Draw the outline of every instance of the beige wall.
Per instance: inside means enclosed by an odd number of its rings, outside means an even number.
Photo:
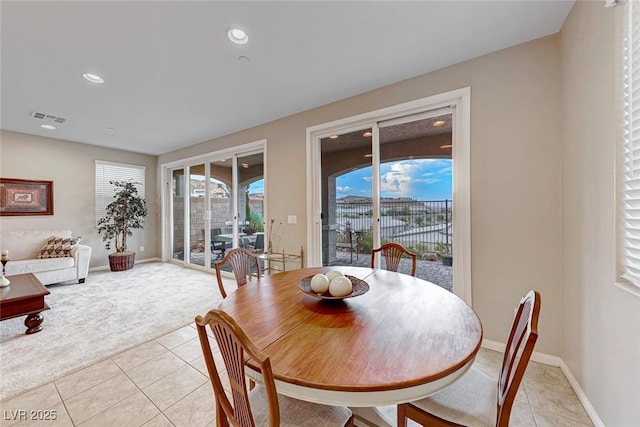
[[[293,250],[306,241],[306,128],[315,125],[467,86],[471,86],[471,157],[472,269],[474,308],[482,319],[486,339],[504,342],[513,314],[512,309],[528,289],[539,289],[544,300],[539,351],[556,355],[561,353],[562,331],[557,325],[562,321],[560,189],[561,103],[559,40],[556,35],[495,53],[338,102],[178,151],[160,156],[161,163],[267,138],[267,177],[268,217],[285,223],[283,249]],[[298,225],[286,225],[286,217],[291,214],[298,215]]]
[[[615,20],[621,8],[605,8],[602,2],[578,1],[572,10],[561,31],[561,52],[563,64],[563,89],[562,202],[564,315],[559,325],[564,325],[564,339],[563,358],[575,376],[605,425],[609,427],[639,425],[640,414],[640,298],[615,286],[615,170],[618,126],[616,57],[618,26]]]
[[[4,230],[45,229],[51,228],[64,229],[71,229],[75,235],[82,236],[82,243],[93,247],[90,267],[99,267],[108,265],[107,252],[95,227],[95,160],[100,160],[140,165],[146,166],[146,197],[150,213],[144,230],[134,231],[134,236],[128,239],[128,249],[137,252],[137,260],[148,258],[159,257],[158,220],[157,157],[103,148],[60,140],[4,131],[0,132],[0,176],[7,178],[50,180],[54,182],[54,216],[32,216],[0,217],[0,227]],[[139,246],[145,246],[145,253],[139,253]]]
[[[306,127],[468,86],[472,92],[471,155],[472,272],[474,307],[482,319],[487,339],[504,342],[515,303],[529,288],[539,289],[543,299],[538,351],[563,357],[606,426],[633,426],[640,417],[640,364],[640,333],[640,299],[615,286],[614,194],[615,128],[615,16],[619,8],[605,9],[602,3],[578,1],[559,35],[537,40],[296,115],[158,157],[159,164],[267,138],[268,217],[285,223],[279,248],[293,251],[306,241]],[[146,245],[145,258],[159,255],[158,191],[153,157],[2,131],[0,174],[7,177],[55,180],[56,215],[42,218],[0,218],[0,226],[8,229],[66,227],[83,236],[95,249],[92,265],[105,265],[103,245],[93,226],[93,159],[147,164],[148,199],[153,209],[149,224],[134,245]],[[297,225],[286,224],[287,215],[298,215]]]

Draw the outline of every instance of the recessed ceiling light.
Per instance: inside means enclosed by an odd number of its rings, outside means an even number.
[[[372,136],[372,132],[368,131],[363,133],[363,137],[370,137]]]
[[[452,148],[452,145],[450,144],[448,145],[444,145],[440,147],[441,149]]]
[[[97,83],[99,84],[104,83],[104,79],[101,76],[89,73],[84,73],[82,76],[88,81],[93,83]]]
[[[241,62],[245,62],[245,63],[250,61],[249,57],[245,56],[239,56],[238,59]]]
[[[328,138],[332,139],[336,139],[340,136],[336,135],[332,135]]]
[[[106,131],[109,132],[113,132],[114,130],[114,128],[112,127],[106,127]]]
[[[435,121],[433,124],[434,127],[438,127],[444,125],[445,123],[445,121],[443,120],[437,120],[439,121]]]
[[[55,126],[46,124],[40,125],[42,128],[50,130],[55,130],[56,128]]]
[[[235,28],[233,28],[228,30],[227,35],[230,40],[234,43],[243,45],[247,43],[248,41],[248,35],[242,30]]]
[[[372,156],[372,154],[365,154],[364,157],[367,158],[371,158]]]

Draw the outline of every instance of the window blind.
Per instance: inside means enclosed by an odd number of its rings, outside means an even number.
[[[95,210],[95,215],[96,227],[100,218],[105,217],[106,206],[113,201],[113,197],[117,187],[109,182],[111,181],[132,181],[135,185],[140,196],[145,197],[145,175],[146,167],[142,166],[114,163],[96,160],[95,165],[95,199],[96,203]]]
[[[623,103],[622,114],[623,118],[622,129],[622,231],[623,235],[622,244],[622,277],[636,286],[640,286],[640,6],[633,1],[625,1],[623,15],[622,79],[623,85],[622,89]]]

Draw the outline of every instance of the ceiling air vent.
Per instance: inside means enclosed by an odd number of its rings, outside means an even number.
[[[30,116],[34,118],[46,122],[51,122],[58,123],[60,124],[65,123],[66,119],[62,117],[57,116],[38,112],[33,112]]]

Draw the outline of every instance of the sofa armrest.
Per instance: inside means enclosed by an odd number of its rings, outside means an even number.
[[[74,259],[77,272],[77,278],[82,284],[88,275],[89,266],[91,257],[91,253],[92,249],[90,246],[80,244],[76,244],[71,250],[71,254]]]

